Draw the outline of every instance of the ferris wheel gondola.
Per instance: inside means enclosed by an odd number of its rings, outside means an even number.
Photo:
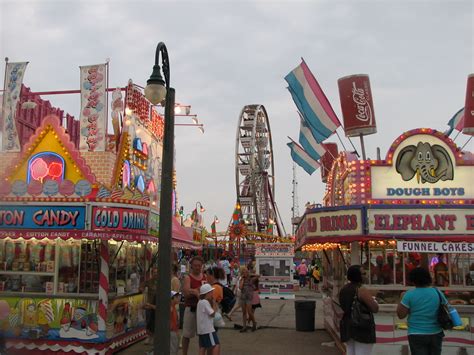
[[[257,232],[270,232],[281,236],[281,231],[274,199],[275,185],[274,162],[271,134],[268,115],[263,105],[256,104],[244,106],[240,114],[237,130],[236,141],[235,171],[237,200],[240,205],[243,220],[249,230]]]

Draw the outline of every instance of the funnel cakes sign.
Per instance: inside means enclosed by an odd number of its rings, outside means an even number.
[[[439,132],[427,129],[421,129],[408,132],[397,139],[390,149],[385,160],[385,164],[376,164],[371,167],[371,194],[373,199],[418,199],[422,200],[433,199],[474,199],[474,186],[471,182],[474,171],[473,161],[467,162],[463,160],[463,154],[458,151],[454,143]]]

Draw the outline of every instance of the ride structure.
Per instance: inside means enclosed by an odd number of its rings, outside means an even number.
[[[263,105],[256,104],[244,106],[239,117],[236,139],[236,154],[235,158],[236,164],[235,168],[237,201],[240,205],[242,219],[249,230],[257,232],[268,232],[276,225],[276,235],[282,236],[282,230],[278,217],[278,213],[274,199],[275,187],[274,160],[269,118]]]

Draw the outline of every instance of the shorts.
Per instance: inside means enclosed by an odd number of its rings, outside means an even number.
[[[196,336],[197,326],[196,312],[191,312],[191,307],[187,306],[186,307],[184,312],[183,323],[183,329],[182,336],[186,338],[192,338]]]
[[[204,334],[203,335],[199,335],[199,347],[202,348],[211,348],[215,346],[220,344],[219,341],[216,331],[212,333]]]
[[[178,355],[179,349],[179,340],[178,333],[174,331],[171,331],[170,334],[170,355]]]
[[[252,305],[252,299],[245,299],[241,298],[240,300],[240,304],[241,306],[248,305]]]

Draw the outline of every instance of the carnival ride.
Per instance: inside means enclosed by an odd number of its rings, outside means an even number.
[[[269,118],[263,105],[255,104],[244,106],[240,114],[237,128],[236,141],[235,168],[237,201],[241,207],[242,220],[250,231],[263,233],[274,234],[272,226],[276,227],[276,235],[282,236],[282,229],[280,225],[278,211],[274,200],[275,182],[273,151]]]

